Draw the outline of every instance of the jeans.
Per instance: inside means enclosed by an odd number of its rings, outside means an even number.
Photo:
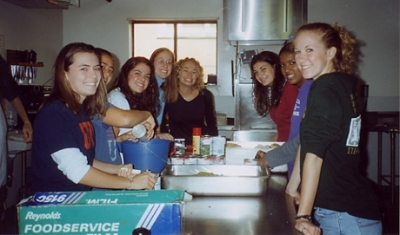
[[[378,235],[382,234],[382,224],[380,220],[373,220],[356,217],[349,214],[345,212],[339,212],[331,210],[315,207],[314,218],[319,223],[322,230],[323,235]]]

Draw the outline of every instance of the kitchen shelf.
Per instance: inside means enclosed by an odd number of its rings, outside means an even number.
[[[27,62],[20,62],[16,63],[9,64],[11,65],[17,65],[24,66],[39,67],[44,67],[44,63],[42,62],[33,63]]]

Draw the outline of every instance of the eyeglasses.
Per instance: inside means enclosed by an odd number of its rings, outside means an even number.
[[[167,64],[165,65],[170,66],[174,63],[170,60],[168,60],[166,61],[162,59],[157,59],[156,62],[161,65]]]

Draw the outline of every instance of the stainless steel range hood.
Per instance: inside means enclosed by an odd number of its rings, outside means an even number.
[[[282,44],[283,41],[290,38],[298,27],[306,23],[307,19],[307,0],[224,0],[224,37],[233,45],[257,45]]]

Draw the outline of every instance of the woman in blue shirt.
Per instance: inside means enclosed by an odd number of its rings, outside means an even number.
[[[83,191],[88,190],[92,187],[118,189],[152,189],[156,181],[156,175],[148,172],[136,175],[131,174],[132,164],[120,165],[107,164],[94,159],[95,151],[95,132],[90,120],[95,115],[106,116],[107,96],[105,85],[101,75],[100,54],[93,46],[83,43],[72,43],[65,46],[57,56],[53,69],[54,85],[52,92],[41,108],[35,120],[32,148],[32,192],[49,191]]]

